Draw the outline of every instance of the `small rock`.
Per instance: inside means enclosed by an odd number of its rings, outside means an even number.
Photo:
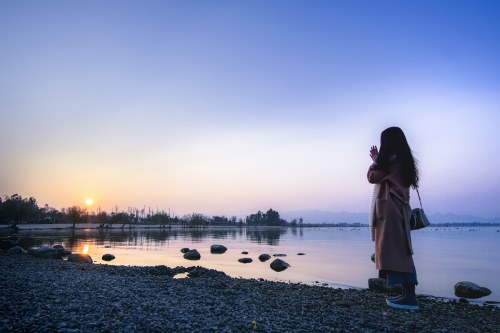
[[[211,253],[214,254],[222,254],[226,252],[228,248],[222,245],[212,245],[210,249]]]
[[[469,301],[465,298],[460,298],[459,301],[459,303],[465,304],[469,304]]]
[[[7,250],[7,254],[27,254],[27,251],[22,248],[23,247],[17,246],[13,246],[15,247],[12,247]]]
[[[306,254],[301,252],[296,255],[302,256]]]
[[[102,256],[102,260],[106,261],[110,261],[115,259],[115,256],[111,254],[105,254]]]
[[[243,254],[245,255],[248,254],[248,251],[244,251],[240,253]]]
[[[108,245],[104,246],[104,248],[112,248],[112,246],[111,245]]]
[[[285,254],[275,254],[272,256],[277,257],[284,257],[287,255]]]
[[[82,254],[78,253],[80,254],[70,254],[68,257],[68,261],[72,262],[89,263],[93,263],[93,261],[89,254]]]
[[[385,279],[379,278],[371,278],[369,279],[368,280],[368,286],[370,290],[383,292],[390,293],[394,292],[398,292],[402,289],[400,285],[387,285],[387,281]]]
[[[251,263],[253,260],[250,258],[241,258],[237,260],[241,263],[246,263],[244,264],[248,263]]]
[[[374,252],[371,256],[371,260],[374,264],[375,262],[375,254]]]
[[[181,251],[181,253],[186,253],[190,251],[190,249],[188,248],[183,248],[179,251]]]
[[[257,258],[262,262],[264,262],[270,259],[272,257],[268,254],[262,254]]]
[[[290,267],[290,265],[284,261],[280,259],[275,259],[270,265],[271,269],[272,269],[275,271],[280,272]]]
[[[55,249],[64,249],[64,246],[60,244],[57,244],[52,247]]]
[[[454,287],[455,295],[459,297],[467,298],[471,298],[473,299],[482,297],[487,296],[491,294],[491,290],[487,288],[483,287],[480,286],[474,283],[467,281],[462,281],[457,283],[456,283]]]
[[[200,253],[195,249],[192,249],[185,253],[184,254],[184,259],[191,260],[199,260],[201,257]]]

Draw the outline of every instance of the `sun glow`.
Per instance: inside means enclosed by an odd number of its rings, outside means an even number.
[[[95,201],[91,198],[87,198],[85,201],[85,204],[89,206],[93,204],[94,202]]]
[[[82,253],[84,254],[88,254],[89,246],[88,244],[85,244],[83,248],[83,249]]]

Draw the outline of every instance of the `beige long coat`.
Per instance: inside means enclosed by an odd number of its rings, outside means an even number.
[[[410,231],[410,224],[411,208],[409,204],[409,187],[404,185],[399,169],[399,163],[393,163],[390,167],[388,172],[380,170],[375,170],[371,165],[367,175],[368,181],[373,184],[380,184],[380,188],[375,203],[374,223],[375,235],[375,256],[376,268],[379,270],[389,270],[401,272],[412,272],[414,269],[414,264],[412,256],[413,252]]]

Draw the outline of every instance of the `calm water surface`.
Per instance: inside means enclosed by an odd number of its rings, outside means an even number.
[[[27,247],[45,245],[62,244],[73,252],[82,253],[86,248],[96,263],[116,265],[165,265],[170,267],[199,265],[223,271],[230,276],[248,278],[264,278],[269,280],[299,282],[310,284],[326,284],[333,286],[367,287],[367,279],[379,275],[369,257],[373,252],[373,244],[370,240],[368,228],[229,228],[225,229],[213,228],[195,230],[175,229],[152,229],[148,228],[101,230],[89,229],[20,230],[21,244]],[[478,228],[430,228],[413,232],[414,258],[419,280],[417,293],[445,297],[454,297],[453,286],[457,281],[469,280],[492,290],[493,294],[480,300],[500,300],[500,227],[483,227]],[[262,253],[287,255],[283,259],[292,266],[279,274],[269,268],[271,260],[262,264],[257,258]],[[180,251],[182,247],[195,248],[201,253],[201,261],[186,261]],[[225,254],[210,254],[211,244],[223,244],[229,249]],[[101,260],[102,255],[107,253],[115,255],[117,259],[108,263]],[[249,257],[255,260],[249,264],[238,263],[238,258]],[[249,255],[242,255],[242,251],[247,251]],[[301,251],[303,256],[297,255]]]

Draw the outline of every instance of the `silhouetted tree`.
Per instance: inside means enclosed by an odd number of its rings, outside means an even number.
[[[128,213],[124,212],[113,212],[112,211],[110,220],[111,225],[118,223],[122,223],[122,229],[127,223],[130,224],[132,219],[130,215]]]
[[[173,219],[170,216],[170,215],[163,211],[159,212],[158,212],[151,217],[151,222],[155,224],[159,224],[162,228],[166,227],[167,223],[168,223],[170,227],[171,224]]]
[[[51,207],[47,204],[45,204],[43,208],[40,209],[42,216],[42,221],[48,223],[56,223],[60,222],[64,219],[64,215],[56,209],[52,207]]]
[[[110,217],[106,211],[100,211],[99,209],[99,211],[96,215],[95,219],[97,223],[98,223],[100,228],[104,228],[107,223],[109,223]]]
[[[223,225],[229,225],[229,220],[224,216],[213,216],[211,220],[211,223],[214,225],[222,226]]]
[[[34,197],[30,197],[29,199],[24,198],[17,194],[5,198],[5,200],[2,204],[2,213],[4,221],[11,224],[11,227],[15,227],[17,223],[28,222],[32,222],[41,219],[41,212]]]
[[[246,217],[246,221],[249,226],[283,226],[287,224],[286,220],[281,219],[278,212],[270,209],[265,213],[259,211],[255,214],[251,214],[251,215]]]
[[[209,221],[207,217],[202,214],[198,213],[194,213],[190,215],[185,215],[183,218],[184,226],[187,227],[195,228],[204,226],[208,225]]]
[[[81,206],[74,206],[70,207],[65,210],[65,216],[67,221],[73,224],[72,228],[75,228],[76,224],[77,223],[84,222],[86,215],[86,209],[79,207]]]

